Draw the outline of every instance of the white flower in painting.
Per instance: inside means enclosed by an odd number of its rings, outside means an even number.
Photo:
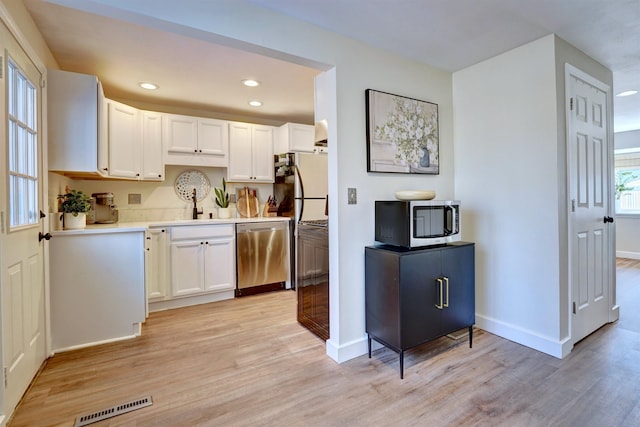
[[[389,141],[396,144],[396,159],[402,164],[417,164],[423,156],[427,155],[424,150],[428,151],[430,164],[438,164],[437,137],[437,110],[425,107],[416,100],[396,97],[394,101],[395,105],[393,112],[388,115],[386,123],[382,125],[377,125],[375,129],[376,137]]]

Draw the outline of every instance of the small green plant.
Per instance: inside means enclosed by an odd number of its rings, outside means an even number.
[[[222,183],[222,188],[217,188],[217,187],[214,189],[216,197],[215,200],[216,205],[222,208],[228,208],[229,204],[229,195],[226,191],[226,181],[224,177],[223,176]]]
[[[86,213],[91,209],[90,198],[89,196],[78,190],[70,190],[69,192],[63,195],[58,195],[57,198],[62,200],[62,203],[60,204],[60,208],[63,213],[72,213],[75,217],[80,213]]]

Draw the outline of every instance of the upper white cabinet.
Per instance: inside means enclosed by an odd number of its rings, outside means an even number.
[[[164,177],[164,169],[162,145],[162,114],[149,111],[142,111],[130,106],[111,100],[106,99],[107,118],[108,164],[107,173],[109,177],[129,179],[162,181]]]
[[[229,122],[229,163],[227,180],[233,182],[263,182],[270,183],[274,182],[273,149],[274,127],[236,122]]]
[[[102,88],[96,76],[57,70],[47,70],[48,132],[48,166],[50,171],[65,172],[71,172],[81,175],[91,175],[106,174],[107,162],[106,142],[101,137],[106,133],[106,129],[99,129],[102,118],[107,115],[104,106],[104,97]]]
[[[289,152],[314,152],[314,126],[292,123],[286,123],[279,128],[278,135],[278,146],[276,150],[277,154]]]
[[[139,110],[133,107],[111,100],[107,100],[107,125],[109,160],[107,174],[112,177],[132,179],[140,179],[141,175],[141,136],[142,138],[140,115]]]
[[[161,118],[157,113],[145,112],[124,104],[104,98],[101,86],[96,76],[56,70],[48,70],[47,98],[48,102],[48,140],[49,170],[79,177],[92,176],[138,180],[164,180],[164,167],[162,155],[162,145]]]
[[[228,167],[228,144],[229,140],[228,127],[228,122],[220,120],[172,114],[165,114],[164,135],[166,142],[166,156],[165,161],[167,164],[218,167]]]
[[[163,113],[148,111],[142,111],[142,178],[145,180],[164,180],[163,142],[162,137],[162,131]]]

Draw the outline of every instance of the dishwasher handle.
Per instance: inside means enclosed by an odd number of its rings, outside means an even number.
[[[271,231],[286,230],[286,224],[267,225],[259,224],[261,225],[253,224],[252,225],[246,224],[236,224],[236,232],[239,233],[257,232],[264,231]]]

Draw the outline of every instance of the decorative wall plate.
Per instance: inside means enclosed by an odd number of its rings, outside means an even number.
[[[192,201],[193,191],[195,188],[196,192],[196,197],[198,201],[200,201],[207,197],[210,191],[210,182],[208,178],[205,174],[198,170],[186,170],[177,177],[174,186],[176,192],[180,198],[186,201]]]

